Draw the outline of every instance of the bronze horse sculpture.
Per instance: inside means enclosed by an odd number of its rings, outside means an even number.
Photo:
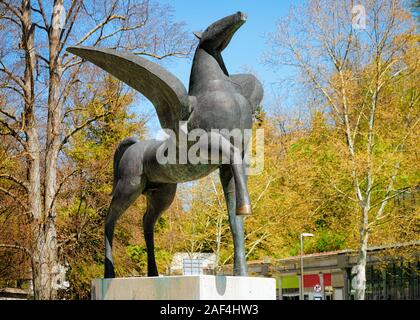
[[[163,128],[172,130],[176,137],[184,133],[200,128],[210,140],[223,143],[211,143],[205,147],[211,152],[228,157],[230,163],[193,164],[189,162],[163,163],[158,159],[159,152],[165,144],[175,146],[177,152],[187,151],[172,139],[142,141],[132,137],[124,140],[117,147],[114,158],[114,184],[111,202],[105,224],[105,278],[115,277],[112,253],[112,246],[115,223],[122,214],[141,194],[145,194],[147,199],[147,209],[143,218],[143,230],[146,243],[148,260],[148,276],[158,276],[154,252],[154,227],[157,220],[173,201],[178,183],[195,180],[208,175],[218,168],[225,197],[234,244],[234,275],[246,276],[247,272],[244,243],[243,216],[251,213],[250,201],[247,187],[246,167],[243,161],[244,149],[234,146],[229,137],[212,129],[243,130],[252,128],[253,115],[263,96],[262,86],[255,76],[248,74],[229,75],[221,55],[236,31],[246,21],[246,17],[241,11],[212,23],[204,32],[195,34],[199,39],[192,66],[188,93],[179,79],[155,63],[127,52],[89,47],[70,47],[66,50],[93,63],[146,96],[153,103]]]

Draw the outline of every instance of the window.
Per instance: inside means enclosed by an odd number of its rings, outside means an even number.
[[[183,262],[183,274],[186,275],[199,275],[203,274],[203,259],[184,259]]]

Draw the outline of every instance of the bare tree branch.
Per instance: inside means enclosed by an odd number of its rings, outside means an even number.
[[[43,7],[42,0],[38,0],[37,3],[38,1],[39,10],[35,10],[40,14],[41,14],[43,20],[45,25],[45,27],[44,29],[48,32],[50,28],[50,27],[45,11]]]
[[[188,52],[173,52],[161,55],[150,53],[143,51],[134,51],[133,54],[139,55],[143,55],[152,57],[156,59],[161,60],[168,57],[184,57],[188,55],[190,53]]]
[[[112,32],[104,36],[100,37],[100,41],[110,38],[121,32],[134,30],[137,29],[141,28],[145,26],[145,22],[142,22],[142,23],[132,26],[126,26],[119,28]]]
[[[28,191],[27,183],[18,179],[15,177],[9,174],[0,174],[0,179],[6,179],[14,182],[22,187],[27,193]]]
[[[334,184],[332,184],[332,187],[342,195],[349,199],[350,200],[356,202],[360,201],[359,200],[348,195],[343,191],[340,189]]]
[[[42,30],[46,31],[48,34],[49,30],[44,26],[42,26],[37,23],[33,23],[33,25]]]
[[[113,111],[108,111],[104,113],[103,113],[85,121],[85,122],[75,128],[69,133],[66,135],[61,144],[60,149],[61,150],[63,146],[67,143],[70,138],[79,131],[81,130],[93,122],[106,116],[113,113],[111,112]]]
[[[387,189],[384,199],[381,201],[381,205],[375,216],[375,220],[376,220],[380,219],[383,214],[385,208],[390,198],[390,196],[389,196],[393,189],[393,185],[396,179],[396,177],[400,167],[400,161],[396,161],[398,162],[395,164],[393,172],[389,183]]]
[[[10,197],[18,203],[23,209],[28,210],[28,209],[27,205],[22,202],[17,196],[8,190],[2,187],[0,187],[0,191],[1,191]]]
[[[49,65],[49,59],[46,58],[40,54],[35,55],[47,64],[45,65]]]
[[[268,182],[267,182],[265,187],[263,191],[262,191],[258,197],[254,202],[252,209],[253,210],[255,209],[258,203],[265,193],[269,187],[271,183],[275,180],[272,176],[269,176]]]
[[[32,257],[32,252],[31,254],[30,250],[23,246],[18,244],[1,244],[0,242],[0,248],[6,248],[20,250],[24,252],[30,257]]]
[[[64,29],[60,36],[61,44],[59,51],[60,55],[73,29],[74,24],[77,18],[83,3],[83,1],[81,0],[73,0],[71,4],[71,6],[67,13],[65,25],[67,27],[65,28],[66,32],[64,36]],[[67,52],[63,54],[63,59],[66,57],[67,53]],[[76,4],[78,4],[77,8]]]
[[[12,114],[8,112],[3,109],[0,108],[0,113],[4,114],[4,115],[13,120],[17,122],[18,122],[18,119]]]
[[[259,244],[269,236],[271,234],[267,231],[264,231],[264,232],[261,237],[254,242],[251,247],[248,251],[246,255],[247,258],[250,254],[251,254],[258,244]]]
[[[9,78],[11,79],[24,90],[25,90],[25,88],[23,82],[17,77],[4,65],[3,61],[0,60],[0,64],[2,67],[1,69],[0,67],[0,71],[3,72],[8,75]]]
[[[9,134],[12,136],[22,144],[22,146],[25,146],[26,148],[26,142],[22,139],[17,131],[10,126],[7,122],[0,118],[0,123],[3,124],[4,128],[5,126],[8,131],[9,129]]]
[[[103,29],[105,25],[109,23],[111,21],[116,19],[125,20],[125,18],[124,16],[116,15],[112,15],[107,17],[101,22],[84,35],[75,45],[79,45],[83,43],[85,41],[93,34],[100,29]]]
[[[296,59],[299,63],[299,65],[307,74],[310,79],[315,85],[317,89],[321,91],[324,96],[328,101],[333,108],[340,117],[340,120],[344,122],[340,115],[342,115],[341,114],[336,104],[330,95],[325,89],[319,82],[309,67],[304,61],[302,57],[298,51],[290,44],[289,43],[289,48],[294,55]]]
[[[77,170],[74,170],[69,174],[64,177],[60,183],[58,187],[56,192],[55,193],[50,206],[49,211],[47,214],[49,216],[53,211],[52,209],[54,206],[55,201],[59,194],[60,194],[62,187],[66,182],[68,178],[69,178],[76,173],[80,171],[80,169],[75,169]]]
[[[8,85],[4,85],[0,87],[0,88],[4,89],[8,89],[13,91],[20,95],[23,99],[24,97],[24,93],[17,88],[13,86]],[[0,108],[0,112],[2,112],[4,114],[1,110]]]
[[[8,2],[4,0],[0,0],[0,4],[4,4],[5,8],[11,12],[17,17],[20,19],[18,20],[22,20],[22,16],[20,11],[19,9],[14,7]]]
[[[11,21],[12,22],[18,26],[18,27],[22,27],[21,26],[20,22],[19,22],[13,18],[12,17],[4,16],[0,16],[0,20],[2,19]]]
[[[70,63],[72,60],[73,59],[69,59],[67,63],[63,66],[63,70],[65,71],[69,69],[82,63],[83,61],[83,59],[80,59],[72,63]]]

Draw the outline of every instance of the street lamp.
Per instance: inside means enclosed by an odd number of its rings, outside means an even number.
[[[304,286],[303,265],[303,237],[313,237],[314,235],[310,233],[301,233],[300,236],[300,262],[301,272],[300,291],[300,300],[304,300],[304,296],[303,292],[304,290]]]

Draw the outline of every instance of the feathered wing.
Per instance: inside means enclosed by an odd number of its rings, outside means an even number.
[[[189,112],[189,96],[182,82],[175,76],[157,64],[128,52],[124,52],[108,49],[89,47],[76,46],[67,48],[68,51],[78,56],[91,62],[114,76],[147,97],[153,104],[157,112],[162,128],[175,130],[175,134],[179,132],[179,121],[187,119]]]

